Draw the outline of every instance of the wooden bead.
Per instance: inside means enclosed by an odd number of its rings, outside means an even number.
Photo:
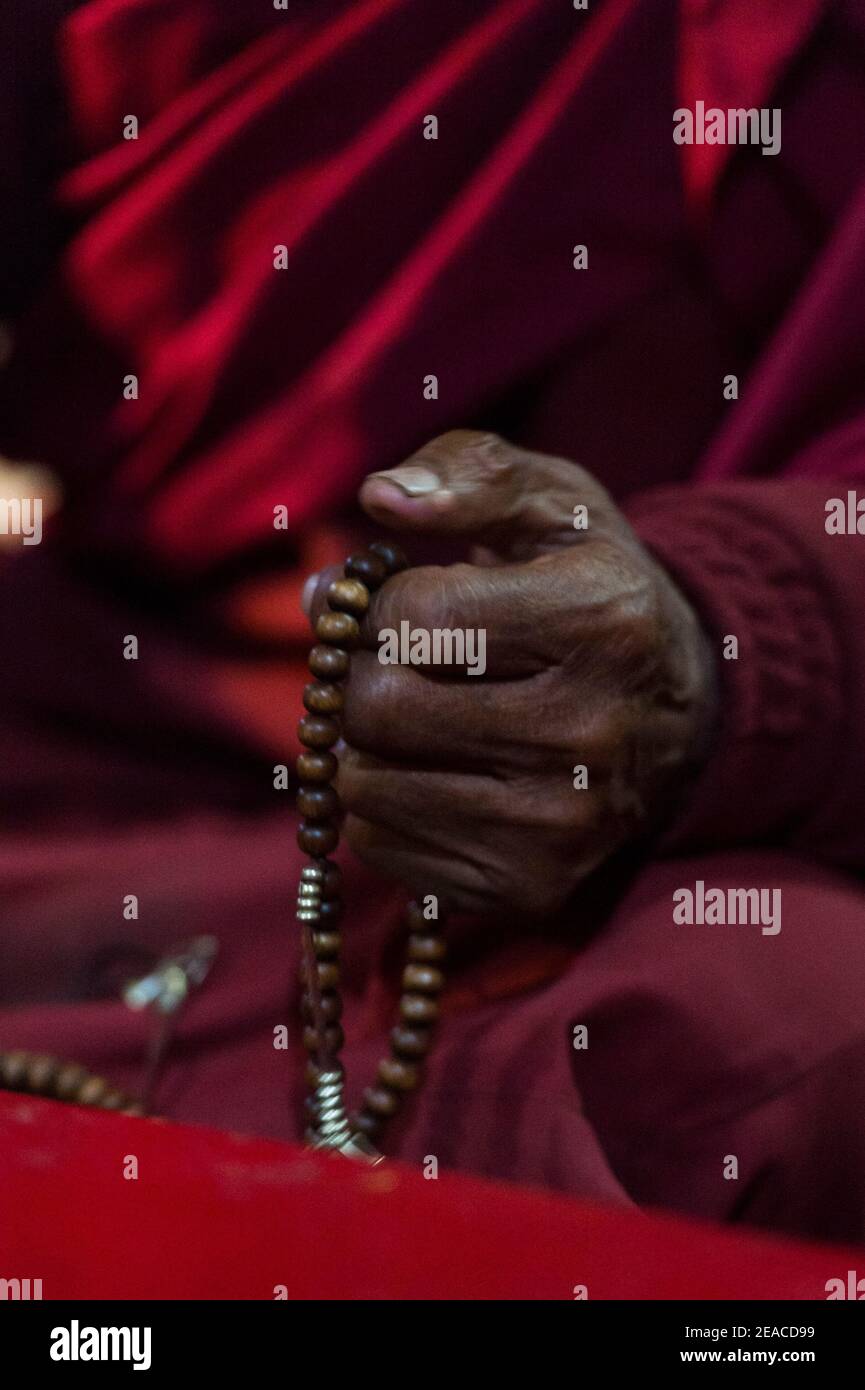
[[[326,901],[322,901],[319,907],[319,916],[322,926],[329,929],[341,920],[344,912],[344,906],[342,902],[339,898],[333,898]]]
[[[338,989],[340,976],[339,968],[336,963],[328,961],[318,961],[315,967],[319,992],[324,992]]]
[[[26,1076],[28,1088],[36,1093],[43,1093],[48,1090],[57,1073],[59,1065],[58,1059],[49,1055],[39,1054],[30,1058]]]
[[[327,716],[313,714],[304,716],[298,724],[298,736],[301,743],[307,747],[318,750],[331,748],[338,740],[340,735],[339,725],[337,721]]]
[[[306,709],[314,713],[328,714],[339,713],[344,707],[344,691],[342,687],[332,682],[314,682],[306,685],[303,694],[303,702]]]
[[[403,1019],[410,1024],[430,1024],[436,1021],[439,1015],[439,1008],[437,1002],[433,999],[421,994],[404,994],[400,1000],[400,1014]]]
[[[329,1052],[337,1052],[342,1048],[344,1041],[343,1030],[339,1024],[327,1024],[324,1030],[325,1049]],[[306,1026],[303,1031],[303,1044],[308,1053],[315,1053],[318,1049],[318,1035],[316,1029],[312,1026]]]
[[[447,951],[446,943],[442,937],[437,935],[412,933],[409,937],[407,945],[407,955],[411,961],[431,963],[443,960]]]
[[[311,1090],[314,1090],[318,1084],[320,1076],[320,1069],[313,1059],[308,1058],[305,1069],[305,1079],[307,1087]]]
[[[339,841],[339,835],[336,827],[330,825],[309,823],[303,820],[297,832],[297,842],[302,851],[312,856],[326,855],[336,848]]]
[[[420,1079],[420,1069],[417,1064],[397,1058],[383,1058],[379,1064],[377,1073],[379,1081],[387,1088],[403,1092],[410,1091],[416,1088]]]
[[[117,1111],[121,1110],[128,1100],[124,1093],[114,1088],[110,1088],[104,1095],[100,1103],[100,1108],[111,1111]]]
[[[445,983],[445,977],[442,971],[431,965],[412,963],[405,967],[402,978],[402,986],[404,990],[432,994],[440,992]]]
[[[369,605],[369,590],[355,578],[336,579],[329,587],[327,593],[327,601],[331,610],[347,613],[360,618],[367,612]]]
[[[338,992],[334,990],[327,990],[320,995],[321,1011],[324,1022],[329,1023],[335,1023],[340,1020],[342,1013],[342,1001]],[[302,1012],[305,1022],[314,1022],[314,1014],[312,997],[308,991],[304,991],[301,1002]]]
[[[350,663],[349,653],[334,646],[316,645],[311,650],[308,660],[309,668],[313,675],[321,679],[328,680],[340,679],[348,674]]]
[[[316,635],[322,642],[331,643],[343,648],[354,648],[359,640],[360,630],[357,620],[349,614],[340,612],[327,612],[320,615],[315,626]]]
[[[374,1141],[379,1137],[382,1127],[382,1123],[378,1116],[373,1114],[368,1111],[362,1110],[356,1118],[355,1123],[357,1129],[369,1139]]]
[[[96,1076],[90,1076],[79,1089],[76,1098],[81,1105],[100,1106],[104,1097],[110,1089],[109,1085],[103,1078]]]
[[[296,762],[296,768],[298,776],[303,783],[321,784],[331,782],[338,771],[338,760],[332,753],[324,751],[308,751],[299,755]]]
[[[380,1118],[390,1118],[398,1111],[400,1103],[400,1096],[391,1089],[379,1086],[375,1086],[365,1089],[363,1097],[364,1107],[374,1115]]]
[[[383,559],[373,552],[356,554],[349,557],[344,567],[346,576],[360,581],[371,591],[376,590],[384,581],[387,576],[388,571]]]
[[[329,819],[339,812],[339,799],[334,789],[329,786],[313,786],[301,786],[297,795],[296,803],[299,813],[308,820],[317,821]]]
[[[337,958],[342,948],[342,935],[339,931],[331,930],[314,931],[312,937],[313,949],[318,960],[325,960]]]
[[[53,1092],[57,1099],[67,1101],[73,1099],[86,1078],[87,1073],[85,1068],[77,1064],[68,1063],[61,1066],[54,1083]]]
[[[316,954],[316,960],[336,960],[342,950],[342,931],[313,931],[313,950]]]
[[[0,1081],[4,1087],[13,1090],[21,1089],[26,1077],[29,1058],[27,1053],[21,1050],[15,1050],[0,1054]]]
[[[391,1032],[390,1039],[392,1049],[398,1056],[410,1058],[421,1058],[425,1056],[431,1046],[432,1034],[428,1028],[395,1027]]]
[[[408,568],[408,560],[401,548],[396,544],[386,541],[375,541],[369,546],[369,550],[383,561],[389,574],[394,574]]]

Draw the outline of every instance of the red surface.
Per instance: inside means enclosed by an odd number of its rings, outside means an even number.
[[[825,1281],[865,1265],[865,1254],[721,1231],[676,1219],[576,1203],[541,1193],[444,1174],[434,1181],[392,1163],[371,1169],[340,1159],[317,1157],[285,1144],[161,1122],[137,1121],[13,1095],[0,1095],[0,1277],[43,1279],[43,1298],[274,1299],[276,1286],[285,1285],[290,1299],[574,1299],[574,1285],[586,1284],[589,1299],[749,1298],[825,1299]],[[123,1178],[130,1155],[138,1158],[138,1180]]]

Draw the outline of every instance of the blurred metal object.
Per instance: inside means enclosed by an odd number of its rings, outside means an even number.
[[[316,1130],[311,1142],[313,1148],[334,1151],[346,1156],[362,1160],[374,1166],[383,1161],[383,1156],[361,1132],[353,1132],[345,1107],[344,1098],[344,1080],[342,1071],[336,1069],[320,1073],[314,1092],[316,1116]]]
[[[187,1000],[191,990],[201,985],[208,975],[218,951],[218,939],[211,935],[201,935],[178,945],[146,974],[127,983],[123,988],[121,996],[126,1006],[135,1012],[151,1010],[160,1020],[148,1048],[147,1067],[142,1096],[142,1106],[149,1113],[154,1092],[163,1068],[168,1048],[174,1033],[179,1013]]]
[[[127,983],[122,990],[123,1002],[135,1012],[151,1007],[163,1014],[173,1014],[186,999],[192,987],[198,987],[207,976],[218,951],[218,939],[211,935],[201,935],[172,949],[171,953],[158,961],[152,970],[145,975]]]

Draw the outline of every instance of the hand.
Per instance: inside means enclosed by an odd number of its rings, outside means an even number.
[[[547,914],[557,909],[584,876],[655,817],[700,758],[710,718],[713,683],[707,644],[691,606],[642,545],[610,497],[588,473],[569,461],[531,453],[490,434],[459,430],[434,439],[401,467],[366,478],[359,498],[369,515],[392,531],[461,536],[475,543],[474,564],[416,568],[396,575],[373,597],[347,687],[338,791],[347,813],[344,835],[362,860],[421,894],[434,893],[458,910]],[[486,634],[486,672],[472,676],[465,666],[381,665],[379,633],[405,621],[414,629],[483,629]],[[319,575],[311,605],[312,621],[323,611],[334,570]]]

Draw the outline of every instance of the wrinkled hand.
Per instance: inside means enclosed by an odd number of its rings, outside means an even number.
[[[712,662],[695,614],[664,569],[647,553],[608,494],[587,472],[569,461],[527,452],[493,435],[459,430],[433,440],[399,468],[367,477],[359,496],[367,513],[391,531],[460,535],[475,544],[474,563],[412,569],[395,576],[374,596],[362,629],[364,649],[354,653],[345,704],[338,790],[347,813],[344,834],[354,851],[371,866],[406,883],[416,894],[434,893],[459,910],[546,914],[558,908],[584,876],[654,818],[701,756],[713,700]],[[378,634],[407,620],[413,629],[485,629],[486,674],[471,676],[465,667],[380,664]],[[311,606],[312,621],[324,610],[332,570],[319,576]],[[586,507],[587,529],[575,529],[575,508]]]

